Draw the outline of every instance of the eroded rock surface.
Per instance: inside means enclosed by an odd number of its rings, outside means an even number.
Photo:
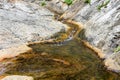
[[[107,69],[113,70],[119,72],[120,70],[120,59],[119,57],[120,51],[116,52],[115,51],[116,48],[120,46],[120,4],[119,6],[120,2],[119,0],[91,0],[90,4],[84,4],[85,0],[77,0],[77,2],[71,7],[66,11],[65,12],[61,17],[61,18],[66,19],[73,19],[78,22],[82,22],[80,23],[84,24],[85,30],[85,35],[87,39],[88,42],[95,47],[96,47],[102,51],[102,55],[100,52],[99,56],[102,58],[105,58],[105,65],[109,68]]]
[[[67,19],[73,19],[76,21],[80,22],[85,25],[85,35],[87,39],[88,42],[90,42],[90,44],[98,48],[102,51],[104,56],[102,56],[98,55],[102,58],[105,58],[105,64],[108,68],[109,69],[118,72],[120,71],[120,60],[119,55],[120,57],[120,51],[116,52],[114,50],[120,45],[120,1],[118,0],[110,0],[110,2],[105,6],[101,7],[101,10],[98,10],[98,7],[104,3],[105,3],[105,0],[91,0],[91,3],[89,4],[84,4],[84,0],[79,1],[72,6],[69,6],[63,7],[62,3],[59,2],[59,0],[52,0],[53,2],[46,5],[47,6],[52,10],[50,11],[56,12],[61,14],[65,12],[66,13],[62,15],[62,18]],[[30,42],[39,41],[45,38],[47,38],[53,34],[59,31],[65,27],[66,26],[60,23],[61,22],[55,21],[53,19],[53,15],[55,15],[46,9],[42,8],[38,5],[40,1],[36,2],[37,4],[31,3],[35,1],[30,0],[30,3],[26,3],[29,0],[24,0],[25,2],[19,1],[21,2],[16,1],[13,3],[9,3],[5,1],[7,0],[2,1],[2,0],[0,2],[0,48],[1,50],[9,47],[21,45],[30,41]]]
[[[64,29],[66,25],[65,25],[60,22],[54,20],[54,14],[48,10],[35,3],[27,2],[19,0],[0,0],[0,52],[1,54],[4,50],[6,53],[11,53],[10,49],[9,51],[6,51],[8,48],[16,47],[20,47],[19,46],[28,44],[30,42],[34,42],[39,41],[50,38],[50,36],[51,36],[57,32],[58,32],[62,29]],[[12,52],[13,53],[17,52],[15,51],[16,49],[15,48]]]
[[[118,0],[110,0],[110,2],[105,6],[107,7],[102,7],[101,10],[99,10],[97,9],[99,5],[100,5],[104,2],[105,4],[105,0],[92,0],[91,4],[89,6],[89,4],[82,7],[82,8],[78,13],[74,19],[79,22],[82,22],[85,26],[85,35],[87,39],[87,41],[88,41],[94,46],[100,49],[101,49],[105,56],[101,58],[105,58],[106,59],[105,61],[106,67],[107,65],[110,70],[120,71],[120,57],[119,59],[120,55],[120,51],[115,53],[114,51],[119,45],[120,47],[120,1]]]

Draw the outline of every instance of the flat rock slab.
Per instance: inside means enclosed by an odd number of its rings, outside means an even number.
[[[14,75],[10,75],[12,76],[7,76],[1,79],[2,80],[34,80],[33,77],[27,76]]]
[[[50,12],[50,11],[42,7],[37,4],[25,2],[23,1],[9,2],[6,0],[2,1],[0,0],[0,55],[6,53],[4,54],[14,53],[12,54],[16,53],[16,47],[15,49],[11,48],[14,47],[24,46],[30,42],[34,42],[39,41],[46,39],[47,39],[51,38],[49,37],[56,33],[63,29],[65,29],[66,25],[65,25],[60,22],[54,20],[54,14]],[[24,53],[26,51],[22,49],[21,49]],[[18,51],[20,51],[21,54],[20,47]],[[27,51],[31,49],[27,48]],[[9,50],[12,49],[14,50]],[[4,51],[7,50],[9,51]]]

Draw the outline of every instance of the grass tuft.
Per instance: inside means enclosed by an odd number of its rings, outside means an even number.
[[[73,2],[73,0],[65,0],[64,2],[69,5],[71,5]]]

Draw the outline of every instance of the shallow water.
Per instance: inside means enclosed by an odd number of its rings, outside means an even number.
[[[92,51],[83,45],[83,43],[79,40],[80,38],[82,39],[86,38],[82,35],[84,35],[84,30],[80,32],[79,36],[77,32],[80,31],[79,25],[71,24],[67,24],[70,26],[72,26],[70,30],[67,31],[69,32],[62,32],[58,33],[52,37],[56,39],[55,42],[45,42],[38,44],[32,44],[28,47],[31,47],[33,50],[33,52],[29,53],[25,53],[13,58],[9,59],[5,59],[4,61],[0,62],[0,71],[1,74],[0,75],[24,75],[33,76],[35,80],[120,80],[120,79],[119,75],[116,74],[109,71],[107,71],[102,62],[104,62],[100,59],[99,59],[97,55]],[[71,40],[70,36],[71,34],[75,39],[72,38]],[[73,36],[76,35],[75,37]],[[71,33],[72,31],[72,34]],[[77,37],[78,36],[80,37]]]
[[[32,76],[36,79],[34,80],[120,80],[120,79],[119,75],[117,75],[111,72],[107,71],[103,64],[102,65],[102,60],[100,60],[94,52],[87,48],[78,40],[71,40],[73,41],[69,41],[68,43],[61,46],[50,45],[46,44],[41,44],[31,45],[30,47],[34,48],[32,53],[22,54],[17,57],[11,59],[7,59],[7,60],[12,62],[12,64],[6,67],[8,71],[5,73],[3,74],[8,75],[14,74],[21,75],[27,75]]]

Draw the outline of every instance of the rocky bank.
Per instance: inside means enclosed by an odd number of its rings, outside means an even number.
[[[120,57],[120,51],[116,52],[114,50],[120,45],[120,1],[118,0],[110,0],[108,4],[100,8],[97,8],[101,6],[99,5],[105,4],[105,0],[91,0],[91,4],[84,3],[84,1],[79,1],[79,0],[72,5],[71,6],[67,6],[62,0],[53,0],[47,3],[46,8],[41,7],[38,3],[34,3],[26,1],[7,2],[7,0],[0,0],[0,53],[1,53],[12,47],[14,47],[27,44],[30,42],[34,42],[46,39],[46,38],[50,38],[50,36],[61,30],[66,28],[66,25],[54,20],[53,17],[54,14],[51,12],[54,12],[58,14],[63,14],[61,19],[72,19],[83,24],[85,28],[85,35],[86,39],[92,46],[96,47],[102,51],[102,54],[99,54],[100,57],[104,59],[105,64],[108,68],[110,70],[117,71],[115,72],[120,72],[120,60],[119,55]],[[15,50],[17,49],[13,49],[14,53],[16,53]],[[6,53],[10,53],[10,50],[9,52],[7,51]],[[48,8],[49,10],[45,9]]]
[[[68,8],[63,14],[61,17],[63,19],[72,19],[83,24],[85,29],[85,33],[84,34],[86,38],[85,40],[89,42],[91,46],[98,48],[96,49],[100,50],[100,53],[98,52],[99,57],[104,59],[105,64],[109,70],[114,70],[112,71],[120,72],[120,50],[116,51],[118,52],[114,51],[119,47],[120,47],[120,1],[118,0],[91,0],[91,2],[89,3],[85,3],[85,0],[77,0],[76,3]]]
[[[118,0],[110,0],[110,1],[106,6],[101,8],[101,10],[98,10],[98,8],[102,3],[106,3],[104,2],[108,0],[91,0],[90,6],[89,4],[82,7],[79,11],[74,18],[75,20],[84,24],[85,28],[85,35],[87,39],[86,40],[92,45],[96,47],[101,50],[104,56],[101,56],[101,54],[99,54],[100,57],[105,59],[105,64],[108,68],[109,70],[113,70],[119,72],[120,72],[120,51],[116,52],[115,53],[115,49],[119,46],[120,46],[120,1]]]

